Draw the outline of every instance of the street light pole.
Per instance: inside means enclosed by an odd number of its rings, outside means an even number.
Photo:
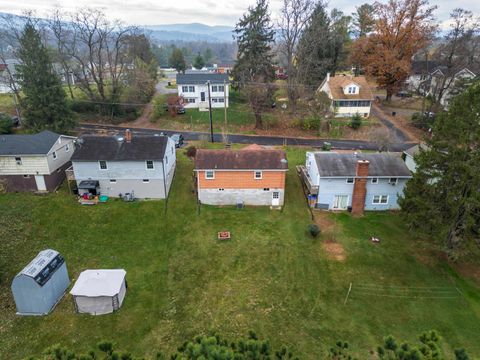
[[[212,113],[211,98],[210,81],[207,81],[208,91],[208,97],[209,109],[210,127],[211,138],[211,142],[214,143],[213,124]]]

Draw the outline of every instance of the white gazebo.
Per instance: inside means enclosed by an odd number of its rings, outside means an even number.
[[[126,284],[126,271],[122,269],[100,269],[98,270],[86,270],[81,273],[70,293],[73,297],[76,310],[80,313],[86,313],[94,315],[100,315],[114,312],[120,308],[125,297],[127,285]]]

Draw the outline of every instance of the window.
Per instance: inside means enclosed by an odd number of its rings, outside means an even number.
[[[389,181],[390,184],[395,185],[398,183],[398,178],[390,178]]]
[[[262,171],[255,171],[254,174],[254,179],[262,179]]]
[[[265,188],[262,190],[266,191],[270,191],[270,188]]]
[[[205,179],[213,179],[215,178],[215,174],[214,171],[210,170],[206,170],[208,171],[205,171]]]
[[[188,86],[182,86],[182,92],[186,93],[187,91],[188,93]]]
[[[274,199],[279,199],[279,192],[273,192],[272,197]]]
[[[388,204],[388,195],[374,195],[373,198],[373,204]]]
[[[54,160],[58,159],[57,158],[57,155],[55,151],[52,153],[52,155]]]
[[[166,165],[168,165],[168,156],[166,156],[165,159]]]
[[[218,92],[224,92],[225,91],[225,87],[223,85],[219,85],[218,88]]]
[[[218,86],[217,85],[213,85],[211,89],[213,93],[214,92],[217,92],[218,90]]]
[[[372,178],[371,181],[372,184],[378,184],[378,178]]]
[[[186,101],[188,103],[195,103],[195,98],[187,98]]]
[[[116,179],[110,179],[110,183],[116,183]]]
[[[346,181],[346,183],[351,184],[355,183],[354,182],[354,178],[347,178]]]
[[[68,152],[69,150],[69,144],[66,144],[65,148],[65,152]]]
[[[348,88],[348,93],[351,94],[355,94],[356,92],[356,87],[354,86],[352,86]]]
[[[142,182],[145,183],[149,183],[149,179],[143,179]]]
[[[15,161],[17,165],[22,165],[22,158],[20,157],[15,157]]]
[[[189,86],[188,89],[189,91],[187,92],[191,92],[194,93],[195,91],[195,86]]]
[[[220,103],[224,103],[224,98],[218,98],[218,102]]]
[[[146,169],[149,170],[153,170],[154,168],[154,162],[151,160],[147,160],[146,163]]]
[[[99,161],[99,166],[100,170],[107,170],[108,166],[107,168],[107,162],[105,161],[101,161],[103,160]]]

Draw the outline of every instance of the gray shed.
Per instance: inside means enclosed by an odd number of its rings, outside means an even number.
[[[66,291],[70,283],[66,265],[64,258],[57,251],[50,249],[42,251],[20,272],[14,277],[11,287],[17,310],[17,314],[22,315],[44,315],[49,313],[60,300]]]

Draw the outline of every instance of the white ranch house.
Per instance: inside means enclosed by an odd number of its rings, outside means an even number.
[[[208,98],[209,94],[208,89],[208,82],[210,85],[210,95],[212,108],[221,108],[229,106],[229,81],[228,74],[208,73],[198,72],[196,73],[177,74],[176,81],[178,89],[178,95],[184,98],[185,102],[185,108],[208,108]]]

